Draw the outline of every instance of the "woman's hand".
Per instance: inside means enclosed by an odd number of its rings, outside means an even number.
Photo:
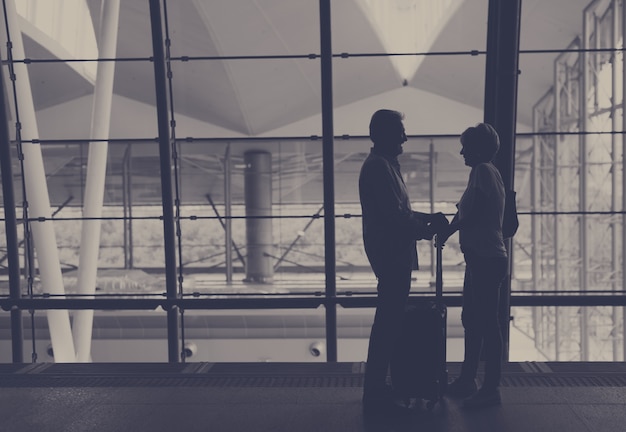
[[[451,235],[455,233],[457,230],[456,224],[450,224],[443,227],[442,226],[441,230],[437,231],[437,236],[439,243],[443,246]]]

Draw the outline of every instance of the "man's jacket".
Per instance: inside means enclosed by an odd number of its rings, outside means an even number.
[[[417,269],[417,259],[416,240],[430,237],[423,217],[412,211],[406,187],[401,174],[397,158],[379,153],[376,149],[372,148],[361,169],[359,180],[359,190],[362,212],[363,237],[366,254],[373,270],[377,277],[396,274]]]

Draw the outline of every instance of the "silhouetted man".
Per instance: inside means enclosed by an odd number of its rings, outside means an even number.
[[[389,110],[379,110],[373,114],[370,124],[370,137],[374,144],[361,169],[359,181],[359,189],[363,220],[363,237],[366,254],[378,281],[377,290],[378,294],[376,312],[370,337],[364,386],[363,407],[365,414],[404,414],[406,409],[394,403],[392,389],[385,383],[394,344],[400,331],[401,323],[411,286],[411,274],[413,269],[417,269],[417,257],[416,240],[432,238],[435,229],[441,224],[447,225],[447,219],[440,213],[433,215],[412,211],[406,187],[402,177],[397,157],[402,153],[402,144],[407,141],[401,112]]]

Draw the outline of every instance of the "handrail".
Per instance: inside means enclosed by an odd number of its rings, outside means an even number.
[[[59,298],[46,297],[13,299],[9,298],[0,299],[0,308],[5,311],[18,310],[36,310],[61,309],[76,310],[83,309],[106,310],[154,310],[160,308],[167,310],[180,309],[193,310],[248,309],[312,309],[327,305],[339,305],[345,308],[372,308],[376,306],[377,299],[375,295],[343,295],[327,298],[313,295],[307,296],[283,294],[269,297],[261,294],[256,297],[250,296],[224,296],[217,294],[211,294],[214,298],[178,298],[174,299],[158,298]],[[511,306],[517,307],[526,306],[549,306],[572,307],[597,306],[626,306],[626,293],[619,292],[618,294],[511,294]],[[443,295],[443,303],[450,307],[461,307],[463,296],[458,293]],[[412,294],[409,298],[409,303],[418,303],[435,299],[431,292],[422,294]]]

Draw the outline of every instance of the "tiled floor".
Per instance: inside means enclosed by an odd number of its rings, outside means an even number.
[[[561,432],[620,432],[626,430],[626,366],[622,363],[565,363],[510,363],[505,370],[502,389],[503,406],[476,411],[466,411],[458,401],[446,399],[432,411],[418,409],[409,419],[368,422],[361,416],[362,365],[358,363],[282,363],[226,364],[196,363],[176,364],[58,364],[41,363],[24,365],[0,364],[0,431],[14,432],[31,431],[71,432],[76,431],[212,431],[299,431],[410,431]],[[458,363],[448,366],[453,376],[458,369]]]

